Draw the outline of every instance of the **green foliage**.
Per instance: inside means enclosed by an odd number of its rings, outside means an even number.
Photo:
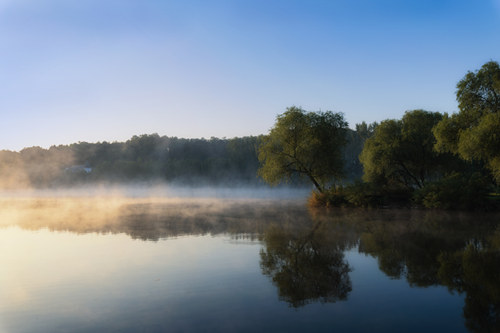
[[[359,159],[359,156],[363,149],[366,140],[373,135],[375,127],[379,125],[375,122],[369,125],[364,122],[360,124],[356,124],[356,130],[347,129],[346,134],[346,138],[347,142],[344,151],[344,168],[345,174],[344,178],[347,183],[350,183],[358,181],[362,178],[363,172],[363,167]]]
[[[500,184],[500,67],[497,62],[491,61],[483,65],[481,69],[475,72],[468,72],[464,78],[457,84],[457,96],[460,112],[451,116],[445,115],[443,119],[434,129],[434,134],[437,140],[435,147],[437,151],[453,153],[468,161],[483,161],[497,182]]]
[[[457,209],[488,209],[492,208],[492,203],[487,200],[488,192],[488,179],[478,173],[470,175],[462,174],[455,172],[438,181],[429,184],[415,193],[415,201],[423,205],[428,208]]]
[[[120,182],[165,180],[185,184],[224,184],[229,185],[241,183],[258,185],[260,181],[256,176],[259,165],[256,148],[260,139],[256,137],[248,137],[229,139],[181,139],[154,134],[135,136],[125,142],[105,142],[93,143],[81,142],[65,146],[54,146],[49,149],[34,147],[24,149],[20,152],[0,151],[0,188],[33,187],[49,187],[97,182]]]
[[[375,122],[368,124],[364,121],[363,120],[361,124],[356,124],[355,129],[356,127],[356,132],[360,138],[364,141],[369,138],[372,137],[378,124],[379,123]]]
[[[370,182],[365,182],[357,181],[349,185],[336,188],[332,188],[322,193],[313,191],[308,200],[308,205],[311,207],[361,207],[367,208],[384,207],[405,207],[410,205],[411,193],[409,190],[403,187],[383,187]]]
[[[401,120],[386,120],[382,122],[375,128],[374,135],[367,140],[360,156],[360,160],[364,168],[364,180],[373,183],[386,186],[403,186],[409,189],[421,188],[429,181],[439,177],[449,157],[440,155],[433,150],[435,140],[432,133],[432,129],[442,118],[441,113],[419,110],[407,111]]]
[[[437,152],[446,153],[458,154],[458,149],[459,133],[462,131],[457,114],[454,114],[450,116],[445,112],[441,121],[434,126],[433,131],[434,137],[436,138],[436,142],[434,147]]]
[[[384,204],[384,200],[383,193],[379,187],[372,183],[367,183],[358,181],[348,186],[344,189],[345,197],[348,203],[353,206],[358,207],[378,207]]]
[[[481,69],[475,72],[468,72],[464,78],[457,84],[457,101],[459,102],[460,116],[467,123],[475,125],[480,121],[482,116],[492,113],[496,113],[500,111],[500,67],[498,63],[493,61],[484,64]]]
[[[184,139],[153,134],[135,136],[125,142],[100,142],[96,143],[80,142],[68,145],[53,146],[48,149],[37,147],[25,148],[20,152],[0,151],[0,188],[50,187],[87,184],[96,182],[165,181],[188,185],[209,185],[213,184],[236,185],[260,185],[263,181],[256,175],[260,165],[258,157],[258,148],[264,137],[244,137],[228,139]],[[348,151],[343,151],[344,163],[351,179],[359,177],[359,167],[356,163],[358,154],[363,144],[356,132],[347,129],[349,142]],[[296,175],[291,181],[292,185],[304,186]]]
[[[460,156],[468,160],[482,160],[486,162],[486,165],[491,172],[495,180],[500,184],[500,112],[484,115],[478,125],[468,129],[461,134],[460,144],[458,149]]]
[[[273,185],[285,181],[289,181],[293,175],[297,174],[311,181],[320,192],[343,177],[343,148],[347,142],[345,137],[347,125],[342,114],[330,112],[308,112],[296,107],[289,107],[285,113],[278,115],[275,125],[267,136],[263,137],[262,141],[259,147],[259,159],[262,165],[258,173],[264,180]]]

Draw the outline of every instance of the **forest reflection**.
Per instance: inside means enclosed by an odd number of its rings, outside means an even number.
[[[500,332],[500,233],[499,216],[494,214],[489,215],[434,212],[403,212],[400,217],[388,217],[375,223],[366,221],[357,223],[359,234],[359,244],[358,251],[377,258],[380,270],[390,277],[397,279],[405,278],[411,287],[446,286],[451,293],[465,294],[465,303],[463,310],[466,328],[474,332]]]
[[[0,227],[16,226],[28,230],[47,229],[53,231],[65,231],[79,234],[92,233],[113,234],[124,233],[135,239],[147,241],[157,241],[161,239],[186,235],[220,234],[224,233],[241,237],[258,238],[267,223],[289,216],[307,215],[307,211],[296,200],[258,200],[183,198],[135,198],[98,197],[94,198],[20,198],[0,199]]]
[[[466,327],[473,332],[500,331],[500,218],[498,214],[479,214],[410,210],[307,210],[302,201],[266,200],[167,199],[57,198],[38,198],[34,199],[1,199],[0,204],[0,228],[15,226],[28,230],[48,229],[54,231],[67,231],[75,233],[124,233],[135,239],[151,241],[186,235],[227,234],[234,238],[245,238],[261,241],[260,264],[261,270],[276,286],[279,299],[294,307],[301,307],[314,302],[328,303],[348,300],[353,288],[350,276],[352,267],[345,257],[345,250],[356,250],[377,259],[380,270],[393,279],[405,279],[411,287],[446,286],[451,293],[465,294],[463,313]]]
[[[350,210],[333,212],[309,211],[308,218],[297,216],[291,222],[285,219],[268,226],[263,235],[264,247],[261,251],[261,265],[263,274],[268,275],[276,286],[280,299],[297,308],[316,301],[331,302],[347,300],[352,288],[349,276],[351,269],[344,257],[344,251],[354,248],[377,259],[380,270],[392,279],[405,279],[411,287],[446,286],[451,293],[465,294],[463,313],[466,327],[473,332],[500,332],[500,222],[498,214],[473,214],[402,210],[372,211]]]

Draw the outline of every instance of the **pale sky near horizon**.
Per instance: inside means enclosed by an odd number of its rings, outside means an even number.
[[[421,109],[451,113],[458,109],[455,97],[456,83],[469,71],[477,70],[488,60],[500,61],[500,0],[212,0],[0,0],[0,149],[18,150],[31,146],[45,147],[82,141],[124,141],[135,135],[155,133],[162,135],[193,138],[228,137],[265,134],[273,126],[276,115],[295,105],[310,111],[325,110],[343,112],[351,127],[363,120],[369,122],[401,117],[406,110]]]

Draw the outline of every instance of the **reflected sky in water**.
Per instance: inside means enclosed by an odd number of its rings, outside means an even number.
[[[497,215],[487,215],[413,211],[308,211],[303,201],[286,200],[154,199],[45,198],[3,199],[0,203],[0,332],[66,332],[261,331],[446,331],[493,331],[499,329],[500,289],[500,234]]]

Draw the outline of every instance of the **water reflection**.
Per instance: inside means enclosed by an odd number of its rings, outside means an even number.
[[[263,200],[195,199],[155,198],[137,199],[108,197],[98,198],[80,198],[32,198],[10,199],[0,198],[0,227],[17,226],[27,230],[48,229],[52,231],[67,231],[79,234],[91,233],[112,234],[124,233],[135,239],[154,241],[165,238],[187,235],[198,235],[230,233],[258,237],[269,223],[288,216],[306,216],[302,201],[292,200],[275,201]]]
[[[311,223],[300,223],[284,228],[274,225],[268,228],[264,234],[264,243],[265,247],[260,253],[263,274],[270,276],[278,289],[280,299],[285,301],[295,308],[315,301],[328,302],[334,302],[340,300],[345,300],[352,289],[349,273],[351,268],[344,258],[347,240],[339,234],[331,233],[331,228],[324,228],[327,224],[320,221]]]
[[[466,325],[471,331],[478,332],[500,332],[500,232],[497,228],[497,231],[482,241],[470,242],[464,249],[442,252],[438,258],[440,266],[438,273],[440,281],[452,291],[465,294],[464,316],[466,320]]]
[[[296,309],[306,309],[315,303],[332,304],[349,304],[357,286],[353,281],[353,264],[347,259],[346,250],[376,259],[379,270],[392,279],[406,281],[411,288],[446,287],[451,293],[464,295],[463,314],[466,329],[476,332],[500,332],[500,219],[498,214],[471,214],[410,210],[365,211],[361,210],[307,211],[302,201],[182,199],[73,198],[4,199],[0,199],[0,229],[13,226],[28,230],[68,231],[73,234],[122,234],[122,237],[156,242],[160,240],[187,235],[228,235],[234,240],[248,239],[261,242],[260,256],[256,260],[260,265],[259,276],[275,285],[273,297]],[[214,257],[203,261],[205,266],[214,265],[213,272],[223,268],[215,267]],[[138,263],[149,257],[145,255]],[[221,249],[217,256],[223,256]]]
[[[358,252],[369,255],[377,259],[380,270],[392,279],[405,279],[411,287],[445,286],[453,293],[465,294],[463,313],[466,327],[473,332],[500,332],[500,235],[499,216],[494,214],[472,215],[460,213],[417,211],[364,211],[355,210],[331,212],[310,211],[308,219],[298,216],[292,221],[276,223],[267,228],[262,236],[264,248],[261,252],[261,265],[263,274],[268,275],[276,286],[280,299],[297,308],[316,301],[331,302],[347,299],[352,287],[349,275],[351,267],[344,257],[344,250],[356,248]]]
[[[377,258],[380,270],[392,278],[407,280],[410,286],[425,287],[436,285],[446,286],[450,291],[465,295],[465,304],[463,310],[466,328],[474,332],[500,332],[500,233],[498,225],[498,215],[469,215],[446,213],[419,212],[408,216],[404,219],[387,220],[367,224],[361,222],[359,251]]]

